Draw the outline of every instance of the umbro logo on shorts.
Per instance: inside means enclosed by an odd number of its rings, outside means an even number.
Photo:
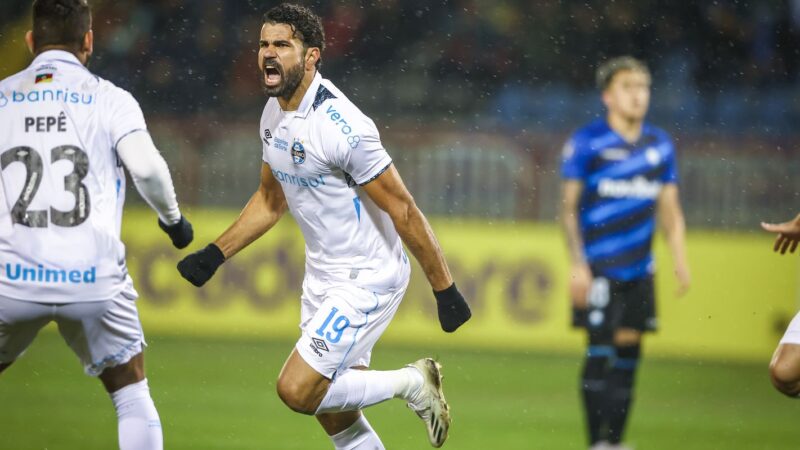
[[[311,349],[318,357],[322,358],[324,354],[320,351],[330,352],[324,340],[316,338],[311,338],[313,342],[309,346]]]
[[[312,338],[312,341],[316,349],[323,350],[321,351],[329,352],[329,348],[327,346],[325,341],[317,338]]]

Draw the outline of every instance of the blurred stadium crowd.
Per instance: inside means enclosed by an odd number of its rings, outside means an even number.
[[[603,112],[593,81],[595,67],[607,57],[630,53],[648,62],[655,74],[650,119],[677,137],[689,225],[749,227],[770,210],[797,202],[800,192],[794,173],[800,169],[795,135],[800,118],[800,0],[701,0],[686,2],[663,0],[494,0],[297,0],[322,14],[328,40],[321,71],[380,125],[385,142],[393,151],[422,207],[433,214],[552,219],[556,210],[556,196],[535,194],[557,192],[559,150],[569,131]],[[265,99],[260,91],[256,54],[262,13],[275,2],[202,0],[94,0],[96,47],[91,70],[131,91],[141,103],[170,163],[177,168],[178,186],[201,186],[178,193],[189,202],[235,206],[250,194],[258,143],[254,128]],[[9,40],[9,30],[23,30],[29,19],[30,0],[0,1],[0,40]],[[10,74],[22,67],[3,67],[10,58],[0,58],[0,73]],[[27,52],[19,41],[4,51]]]
[[[772,126],[791,123],[784,114],[798,115],[785,92],[798,81],[800,65],[800,0],[703,0],[683,3],[664,0],[579,1],[537,0],[492,1],[472,0],[348,0],[332,2],[306,1],[324,16],[328,47],[324,55],[323,74],[347,88],[366,109],[380,109],[384,114],[457,113],[468,117],[472,113],[520,122],[532,119],[555,123],[576,104],[579,111],[588,105],[581,93],[593,87],[593,68],[606,57],[629,53],[649,61],[656,75],[656,89],[672,100],[667,105],[656,102],[656,114],[690,115],[712,123],[716,119],[737,128],[755,109],[765,110]],[[261,13],[268,5],[257,1],[223,2],[216,0],[121,0],[93,2],[98,46],[92,69],[134,92],[147,109],[167,114],[201,112],[250,113],[261,104],[254,57]],[[29,0],[5,0],[3,21],[29,14]]]

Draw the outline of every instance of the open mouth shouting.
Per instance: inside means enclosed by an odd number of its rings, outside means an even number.
[[[272,61],[266,61],[263,67],[264,77],[264,81],[265,85],[269,88],[273,88],[278,87],[281,83],[283,79],[283,73],[282,69],[276,62]]]

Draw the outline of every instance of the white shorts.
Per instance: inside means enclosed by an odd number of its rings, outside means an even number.
[[[307,273],[303,285],[303,291],[301,299],[301,336],[296,344],[296,349],[305,361],[320,374],[329,379],[335,378],[337,374],[356,366],[369,367],[372,349],[394,316],[407,288],[407,283],[393,292],[380,294],[344,282],[324,282]]]
[[[799,311],[788,327],[783,337],[780,342],[780,344],[791,344],[800,345],[800,313]]]
[[[134,356],[142,352],[145,341],[134,298],[127,297],[121,293],[111,300],[54,304],[16,300],[0,297],[0,362],[9,363],[18,358],[30,345],[41,328],[52,321],[56,322],[61,335],[82,362],[87,375],[96,376],[109,367],[114,367],[127,362]]]

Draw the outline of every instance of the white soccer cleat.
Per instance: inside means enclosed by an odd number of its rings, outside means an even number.
[[[441,365],[431,358],[423,358],[407,366],[415,368],[421,372],[424,381],[420,391],[415,397],[414,401],[408,403],[408,407],[412,409],[426,424],[429,440],[432,446],[438,448],[442,446],[447,438],[451,420],[449,410],[449,406],[443,394],[442,385]]]

